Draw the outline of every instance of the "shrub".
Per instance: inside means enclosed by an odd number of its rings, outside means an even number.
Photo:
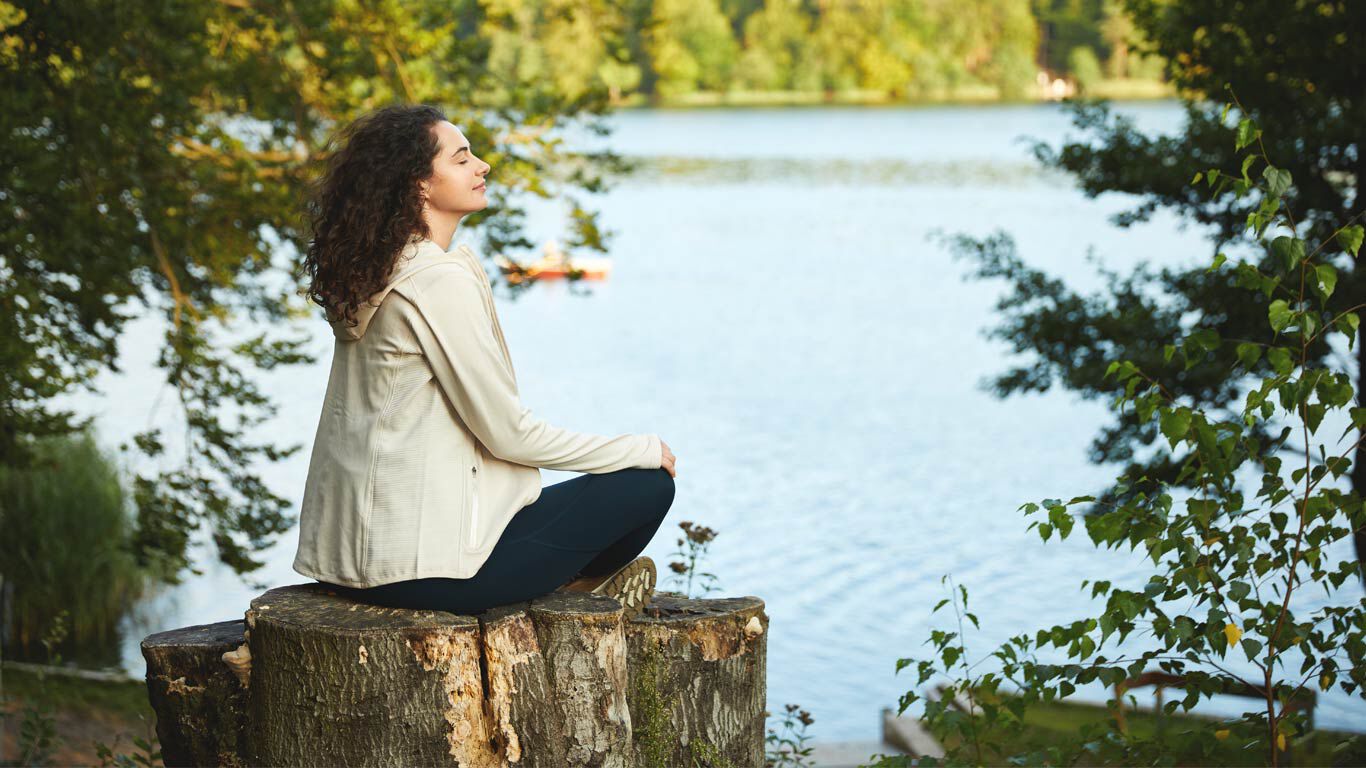
[[[119,619],[146,588],[147,580],[129,550],[132,520],[117,464],[100,449],[89,430],[69,436],[45,439],[36,444],[37,460],[32,468],[21,470],[0,466],[0,555],[12,623],[9,642],[30,653],[61,610],[70,612],[70,641],[85,646],[109,645]]]
[[[1350,371],[1311,367],[1307,350],[1340,334],[1353,347],[1363,305],[1336,293],[1339,263],[1357,258],[1364,228],[1353,218],[1320,243],[1305,242],[1286,203],[1293,179],[1267,156],[1257,124],[1246,117],[1237,123],[1235,143],[1245,157],[1238,172],[1216,169],[1194,174],[1216,194],[1259,195],[1246,223],[1265,251],[1258,260],[1234,264],[1220,252],[1206,272],[1226,271],[1233,284],[1261,295],[1269,327],[1266,339],[1222,339],[1211,329],[1197,327],[1163,352],[1166,364],[1187,370],[1199,365],[1227,365],[1227,376],[1252,377],[1239,417],[1224,421],[1172,399],[1159,380],[1173,371],[1144,371],[1129,360],[1113,360],[1106,373],[1117,381],[1116,407],[1132,407],[1139,423],[1154,427],[1173,451],[1187,451],[1176,484],[1192,478],[1201,490],[1178,503],[1165,484],[1143,477],[1120,476],[1125,501],[1085,520],[1085,530],[1095,546],[1143,548],[1155,570],[1137,591],[1087,579],[1091,596],[1106,599],[1101,615],[1013,637],[991,654],[1000,669],[973,674],[962,636],[967,594],[951,596],[959,619],[958,631],[932,631],[936,659],[898,659],[897,671],[915,663],[921,685],[941,671],[954,678],[938,702],[926,702],[924,719],[946,746],[945,764],[980,764],[989,754],[1018,765],[1206,763],[1261,751],[1272,767],[1309,728],[1305,713],[1293,706],[1308,686],[1364,696],[1366,683],[1366,598],[1342,595],[1343,584],[1356,593],[1361,565],[1355,558],[1333,562],[1330,551],[1344,548],[1366,519],[1361,496],[1331,484],[1349,472],[1353,455],[1366,436],[1366,408],[1357,407]],[[1233,721],[1203,723],[1148,738],[1127,732],[1116,719],[1086,727],[1071,742],[1028,750],[1019,746],[1026,708],[1066,697],[1095,680],[1112,687],[1148,670],[1154,662],[1162,672],[1182,678],[1186,694],[1163,704],[1166,715],[1233,688],[1253,691],[1264,701]],[[1069,506],[1097,500],[1084,496],[1021,505],[1044,541],[1069,536],[1076,520]],[[1141,626],[1156,648],[1132,657],[1101,654],[1107,639],[1122,641]],[[1312,444],[1330,415],[1346,410],[1347,429],[1336,442]],[[1244,465],[1261,471],[1261,485],[1249,504],[1234,476]],[[1292,594],[1306,589],[1324,594],[1317,608],[1302,615],[1290,606]],[[1247,680],[1227,667],[1229,653],[1243,655],[1258,671]],[[1266,445],[1251,436],[1280,416],[1290,422]],[[1049,646],[1066,649],[1068,664],[1041,663],[1034,652]],[[944,704],[961,691],[981,711],[967,714]],[[900,712],[922,697],[911,691],[901,697]],[[878,765],[907,765],[903,758],[884,757]],[[1359,436],[1339,454],[1342,440],[1355,430]],[[918,765],[938,765],[940,760],[921,758]],[[1303,444],[1288,448],[1292,434]]]

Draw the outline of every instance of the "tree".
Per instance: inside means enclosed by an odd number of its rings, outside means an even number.
[[[1031,0],[1033,15],[1037,18],[1043,33],[1043,42],[1040,52],[1041,65],[1054,72],[1069,71],[1070,59],[1073,49],[1082,46],[1092,49],[1093,54],[1099,49],[1102,56],[1108,57],[1110,51],[1104,50],[1100,24],[1103,14],[1102,8],[1103,0]]]
[[[1296,182],[1286,201],[1311,252],[1324,243],[1338,225],[1356,224],[1363,211],[1362,180],[1366,167],[1361,141],[1366,119],[1365,61],[1359,53],[1366,24],[1366,5],[1348,0],[1285,3],[1280,0],[1195,0],[1173,4],[1156,0],[1124,0],[1142,39],[1141,53],[1161,55],[1181,94],[1187,120],[1182,134],[1148,137],[1103,102],[1075,101],[1071,118],[1083,135],[1056,148],[1036,142],[1035,153],[1044,164],[1073,174],[1088,195],[1119,191],[1137,196],[1140,202],[1114,219],[1121,227],[1145,220],[1162,208],[1206,228],[1216,252],[1250,247],[1244,228],[1255,203],[1229,193],[1208,199],[1190,184],[1190,167],[1238,168],[1233,139],[1238,128],[1226,122],[1218,105],[1227,83],[1239,96],[1249,117],[1264,128],[1269,152]],[[1267,339],[1266,304],[1245,303],[1232,275],[1195,265],[1151,270],[1145,261],[1127,276],[1103,271],[1109,285],[1103,295],[1080,296],[1062,281],[1024,264],[1007,234],[959,243],[954,252],[976,259],[976,277],[1002,277],[1012,288],[998,305],[1005,319],[990,333],[1035,358],[996,377],[989,384],[1000,397],[1063,386],[1092,398],[1113,395],[1114,384],[1105,380],[1103,361],[1116,354],[1133,360],[1185,403],[1216,410],[1236,401],[1242,381],[1223,377],[1215,366],[1188,371],[1161,360],[1162,352],[1192,322],[1207,325],[1222,338],[1262,342]],[[1173,482],[1185,457],[1138,453],[1161,437],[1156,430],[1123,413],[1094,439],[1090,456],[1094,462],[1127,462],[1130,474]],[[1344,263],[1330,309],[1340,311],[1363,300],[1365,278],[1354,263]],[[1350,479],[1357,492],[1366,491],[1366,448],[1358,448]],[[1337,353],[1321,337],[1308,350],[1315,365]],[[1112,487],[1098,494],[1105,503],[1122,503],[1133,496]],[[1356,345],[1354,367],[1359,374],[1366,359],[1366,345]],[[1366,555],[1366,532],[1356,531],[1357,558]],[[1213,351],[1229,363],[1236,353],[1231,344]],[[1250,373],[1262,373],[1270,363],[1262,359]]]
[[[898,22],[913,35],[910,56],[917,91],[953,90],[964,85],[981,84],[996,87],[1003,98],[1019,98],[1033,85],[1035,73],[1034,56],[1039,40],[1037,26],[1027,0],[970,0],[966,2],[939,0],[912,2],[903,0],[896,4]]]
[[[1181,400],[1147,369],[1119,355],[1109,360],[1102,375],[1121,384],[1112,404],[1161,433],[1160,453],[1181,452],[1180,472],[1174,483],[1126,472],[1118,481],[1135,489],[1133,497],[1083,521],[1085,532],[1096,547],[1140,549],[1153,564],[1144,581],[1113,585],[1109,579],[1084,579],[1080,586],[1105,602],[1098,615],[1015,635],[989,655],[1000,664],[989,670],[968,656],[963,617],[978,625],[962,585],[930,612],[953,602],[958,631],[931,630],[931,659],[898,658],[896,671],[915,664],[918,687],[941,674],[952,677],[936,701],[926,701],[924,719],[946,749],[945,759],[920,759],[920,765],[1243,765],[1256,753],[1273,767],[1328,736],[1311,732],[1314,691],[1338,690],[1366,700],[1366,599],[1340,595],[1359,567],[1354,558],[1338,559],[1335,546],[1366,523],[1366,506],[1360,493],[1335,487],[1366,437],[1366,409],[1356,407],[1351,372],[1313,364],[1309,351],[1315,339],[1335,335],[1350,348],[1360,343],[1360,304],[1335,313],[1329,303],[1339,286],[1337,265],[1360,257],[1364,229],[1359,223],[1340,226],[1318,248],[1310,249],[1295,215],[1285,207],[1294,179],[1267,150],[1272,143],[1240,107],[1233,146],[1241,156],[1229,166],[1195,172],[1190,184],[1201,191],[1248,200],[1253,209],[1246,221],[1251,257],[1234,262],[1220,252],[1204,270],[1229,273],[1245,296],[1266,309],[1262,320],[1275,333],[1264,342],[1224,338],[1210,326],[1199,322],[1165,348],[1160,361],[1190,371],[1214,365],[1223,379],[1241,378],[1264,360],[1268,364],[1227,418]],[[1120,713],[1127,689],[1153,683],[1185,692],[1161,705],[1164,716],[1229,692],[1258,701],[1237,718],[1196,718],[1162,725],[1153,735],[1129,731]],[[1065,699],[1083,685],[1099,681],[1116,690],[1106,706],[1116,716],[1081,725],[1080,732],[1042,745],[1024,735],[1029,706]],[[1067,538],[1077,521],[1069,507],[1096,500],[1091,495],[1021,504],[1043,541]],[[1360,756],[1362,739],[1350,737],[1316,750],[1315,761],[1300,757],[1296,764],[1350,764]],[[1262,476],[1256,493],[1244,494],[1236,473],[1249,468]],[[1043,663],[1038,653],[1066,648],[1064,663]],[[1129,634],[1147,638],[1136,655],[1121,646]],[[922,697],[913,690],[901,697],[900,712]],[[877,762],[878,767],[910,764],[899,756]],[[1287,455],[1287,437],[1294,433],[1302,445]],[[1231,361],[1215,353],[1228,345],[1235,349]],[[963,713],[950,705],[961,695],[968,701]],[[1269,430],[1280,432],[1271,442],[1254,436]],[[1310,595],[1292,606],[1297,591]]]
[[[311,361],[302,346],[310,334],[297,321],[322,317],[298,297],[298,256],[306,247],[306,227],[300,216],[305,189],[328,150],[324,139],[336,126],[374,107],[397,101],[442,104],[494,167],[490,208],[465,220],[481,230],[489,250],[532,245],[521,232],[522,210],[508,203],[509,191],[522,188],[544,196],[601,189],[601,177],[619,158],[604,152],[562,185],[550,183],[550,170],[575,157],[557,146],[552,129],[568,119],[590,119],[606,110],[607,90],[596,80],[571,97],[552,82],[490,71],[490,36],[505,22],[473,0],[362,4],[317,0],[194,3],[0,2],[0,83],[8,99],[0,117],[0,307],[0,464],[20,467],[32,461],[35,439],[72,432],[92,420],[54,406],[53,398],[91,386],[100,369],[119,370],[117,343],[132,319],[149,312],[166,319],[159,364],[176,395],[185,423],[182,447],[154,428],[133,437],[136,452],[167,464],[135,476],[138,562],[173,583],[190,564],[186,549],[193,531],[208,525],[220,560],[243,575],[263,565],[252,556],[293,524],[288,501],[267,489],[253,464],[282,460],[302,447],[252,439],[252,431],[277,411],[253,378],[255,372]],[[569,196],[577,244],[603,249],[595,217]],[[270,329],[243,338],[244,327]],[[167,453],[183,447],[182,461]]]
[[[739,51],[728,21],[714,0],[655,0],[650,43],[650,56],[659,79],[656,86],[662,96],[680,95],[700,89],[721,91],[727,87]]]
[[[1089,92],[1100,79],[1102,74],[1100,62],[1093,50],[1088,46],[1080,45],[1073,48],[1068,57],[1069,70],[1083,93]]]
[[[761,90],[804,90],[804,84],[799,82],[798,71],[810,58],[807,54],[812,24],[801,8],[800,0],[767,0],[762,9],[749,16],[745,22],[744,33],[745,48],[737,66],[737,77],[743,87]]]

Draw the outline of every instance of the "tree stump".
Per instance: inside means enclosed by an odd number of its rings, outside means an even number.
[[[244,643],[244,622],[239,619],[206,625],[198,625],[150,635],[140,644],[147,668],[146,677],[150,702],[157,715],[157,731],[163,762],[166,766],[201,765],[241,766],[246,743],[246,691],[230,667],[222,661],[223,654],[234,650]]]
[[[626,622],[616,599],[577,592],[558,593],[474,615],[388,608],[358,603],[313,582],[272,589],[252,600],[244,619],[150,634],[141,644],[165,765],[692,766],[762,766],[764,762],[767,615],[759,598],[691,599],[659,592],[643,613]]]

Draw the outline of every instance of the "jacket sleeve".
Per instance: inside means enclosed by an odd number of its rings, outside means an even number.
[[[662,464],[661,440],[657,434],[624,434],[613,437],[570,431],[552,425],[532,414],[520,401],[516,385],[506,365],[485,308],[482,288],[464,267],[454,264],[425,270],[423,280],[410,279],[412,302],[417,311],[411,323],[419,348],[429,362],[437,382],[464,423],[494,456],[514,463],[550,469],[602,473],[628,468],[659,468]]]

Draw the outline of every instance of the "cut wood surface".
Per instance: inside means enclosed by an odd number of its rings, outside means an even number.
[[[767,615],[759,598],[694,599],[658,592],[642,614],[626,622],[615,598],[564,591],[475,615],[388,608],[352,601],[314,582],[272,589],[254,599],[242,619],[157,633],[143,640],[149,695],[156,710],[165,765],[251,765],[666,766],[699,764],[761,766],[764,762]]]

